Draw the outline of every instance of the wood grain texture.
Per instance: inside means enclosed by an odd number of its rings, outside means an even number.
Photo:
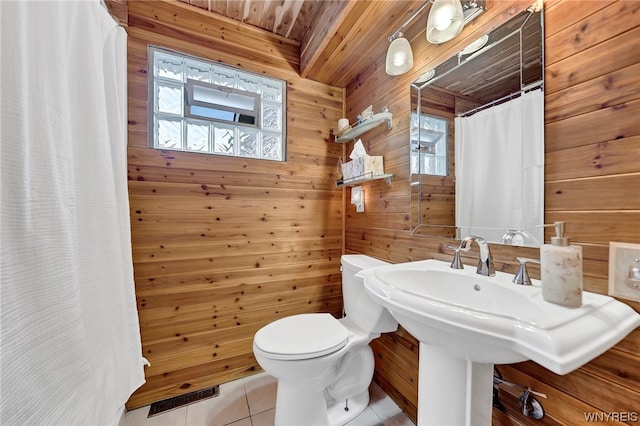
[[[111,15],[119,22],[121,26],[126,28],[128,24],[128,0],[104,0]]]
[[[301,44],[301,68],[303,76],[316,80],[343,87],[358,78],[358,73],[381,55],[385,54],[389,43],[387,38],[404,23],[424,2],[419,0],[389,0],[377,1],[361,0],[339,1],[322,1],[323,12],[319,13]],[[427,8],[423,13],[426,18]]]
[[[637,53],[640,18],[638,2],[597,0],[581,3],[580,8],[571,0],[545,1],[546,86],[545,105],[545,222],[564,220],[573,242],[582,246],[584,254],[584,286],[587,291],[606,293],[608,276],[608,245],[610,241],[640,242],[640,101],[640,57]],[[347,114],[352,117],[370,104],[393,103],[394,129],[384,134],[366,135],[363,139],[371,154],[394,158],[394,181],[389,187],[374,185],[375,202],[367,201],[365,213],[355,214],[351,205],[346,205],[345,246],[348,253],[362,253],[394,263],[432,258],[450,261],[451,255],[444,247],[451,239],[433,237],[413,236],[399,225],[396,211],[385,211],[386,201],[398,205],[411,197],[410,192],[396,187],[406,185],[409,179],[408,158],[399,154],[408,144],[406,113],[410,100],[409,83],[425,71],[442,62],[480,35],[526,7],[521,1],[490,2],[489,10],[451,42],[436,47],[424,42],[423,28],[411,27],[405,31],[412,43],[416,66],[405,76],[389,77],[384,74],[384,55],[380,55],[347,86]],[[501,425],[565,425],[586,424],[585,412],[638,411],[640,380],[640,331],[636,330],[612,349],[567,376],[558,376],[531,362],[500,367],[506,379],[529,386],[548,395],[542,402],[547,415],[540,423],[525,417],[519,412],[516,392],[504,388],[501,392],[506,412],[494,411],[493,423]],[[407,352],[407,344],[417,344],[403,329],[374,341],[376,364],[375,379],[415,421],[416,414],[417,349]],[[512,273],[516,271],[516,256],[539,258],[538,249],[495,245],[491,247],[497,269]],[[474,265],[478,258],[477,252],[463,255],[464,264]],[[433,99],[432,104],[447,105],[446,99]],[[539,268],[529,268],[532,276],[539,278]],[[629,302],[633,308],[640,311],[640,304]]]
[[[419,0],[265,0],[258,1],[219,0],[171,0],[226,20],[228,27],[257,28],[268,31],[300,46],[300,64],[301,76],[335,86],[343,87],[352,82],[363,79],[360,73],[382,56],[383,61],[378,66],[384,67],[384,57],[389,43],[388,39],[425,1]],[[485,13],[490,24],[513,16],[514,12],[530,5],[531,0],[516,0],[508,9],[500,5],[496,7],[489,1],[490,5]],[[431,6],[427,6],[413,21],[421,24],[407,27],[404,32],[407,39],[414,40],[419,36],[424,43],[424,27]],[[477,38],[491,28],[482,28],[472,21],[465,31]],[[451,42],[446,44],[446,51],[451,53],[459,50],[465,46]],[[415,56],[424,58],[421,51],[416,51]],[[486,5],[486,0],[478,0],[477,4]]]
[[[267,0],[249,1],[227,0],[177,0],[202,9],[261,29],[300,42],[314,22],[320,15],[319,0]]]
[[[426,44],[422,19],[404,32],[413,45],[416,67],[406,75],[391,78],[384,73],[386,38],[422,1],[349,3],[349,13],[332,15],[338,22],[323,22],[329,38],[317,38],[319,48],[310,59],[301,58],[300,44],[286,39],[302,40],[316,11],[330,2],[268,2],[247,13],[246,7],[258,2],[192,1],[113,2],[128,6],[129,58],[129,170],[133,252],[144,354],[154,363],[147,371],[147,382],[128,402],[129,408],[247,376],[259,370],[251,350],[251,338],[259,327],[277,318],[302,312],[341,312],[342,305],[338,264],[343,248],[350,253],[363,253],[395,263],[430,258],[450,260],[451,254],[443,247],[453,239],[412,236],[409,232],[410,191],[408,169],[409,82],[529,5],[531,1],[490,1],[487,12],[465,28],[456,39],[440,46]],[[573,241],[583,246],[586,291],[607,292],[608,241],[640,242],[639,177],[640,98],[637,46],[640,27],[637,2],[594,0],[577,6],[570,0],[545,1],[546,65],[546,221],[565,220]],[[288,162],[277,163],[151,150],[147,141],[147,79],[146,46],[151,43],[288,80]],[[506,378],[548,394],[544,424],[570,425],[584,423],[584,412],[637,410],[640,384],[640,332],[636,331],[612,349],[572,374],[559,377],[530,362],[502,367]],[[376,109],[387,103],[393,113],[393,129],[380,128],[366,134],[364,141],[369,154],[384,156],[386,170],[394,174],[393,183],[376,182],[365,185],[366,213],[357,215],[348,201],[348,191],[334,189],[335,162],[352,147],[327,143],[338,117],[355,115],[372,103]],[[412,418],[417,416],[417,341],[402,329],[375,340],[376,380]],[[516,256],[538,257],[537,249],[495,246],[491,248],[497,269],[514,274],[517,266]],[[494,412],[493,424],[539,425],[518,413],[517,394],[503,390],[506,413]],[[299,77],[305,59],[317,64],[303,72],[325,83]],[[301,24],[287,21],[297,10],[307,18]],[[251,24],[276,27],[275,35],[256,30]],[[477,255],[475,250],[463,256],[464,263],[474,265]],[[361,36],[377,32],[362,45]],[[434,184],[432,197],[443,196]],[[532,267],[531,275],[539,278],[539,269]],[[274,15],[260,17],[258,11]]]
[[[129,409],[259,372],[252,350],[253,335],[262,326],[284,316],[309,312],[328,312],[339,316],[342,306],[339,260],[342,253],[343,190],[335,188],[335,168],[343,149],[328,142],[330,130],[343,114],[344,90],[298,76],[299,44],[210,13],[202,7],[221,7],[215,2],[186,4],[166,1],[140,2],[129,2],[129,131],[128,170],[134,270],[144,356],[150,360],[151,366],[146,368],[146,383],[127,402]],[[147,120],[147,44],[152,44],[287,80],[288,161],[278,162],[156,150],[148,147]],[[280,2],[250,2],[275,14]],[[247,15],[247,20],[259,20],[259,13]],[[261,25],[278,25],[274,22],[255,21]]]

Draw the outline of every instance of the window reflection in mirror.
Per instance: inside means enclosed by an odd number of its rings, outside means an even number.
[[[451,238],[460,237],[460,230],[456,220],[456,180],[458,172],[454,159],[457,155],[454,141],[457,137],[454,122],[471,110],[473,115],[485,109],[511,100],[532,89],[540,92],[543,80],[543,33],[542,12],[525,11],[478,40],[479,50],[467,49],[451,58],[411,84],[411,108],[412,120],[410,130],[411,174],[411,222],[413,235],[427,235]],[[491,242],[517,245],[537,246],[540,242],[536,240],[524,241],[520,238],[510,238],[507,231],[520,230],[512,223],[500,223],[490,228],[477,228],[477,235],[492,234]],[[437,145],[430,146],[435,134],[418,130],[435,130],[430,118],[446,123],[447,148],[446,173],[433,165],[438,154]],[[499,208],[505,198],[498,197],[491,208]],[[523,193],[531,190],[522,188],[516,193]],[[539,184],[542,188],[544,179],[542,173]],[[544,206],[541,201],[541,224]],[[481,172],[475,180],[483,180]],[[522,201],[517,205],[527,205]],[[423,119],[430,125],[423,124]],[[507,235],[506,240],[501,237]]]
[[[448,172],[448,120],[445,118],[423,114],[413,111],[411,117],[411,125],[410,129],[411,141],[411,174],[443,176],[447,176]]]

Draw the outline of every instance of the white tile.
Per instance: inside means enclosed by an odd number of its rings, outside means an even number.
[[[187,408],[186,406],[182,407],[156,415],[150,418],[147,418],[149,411],[150,405],[127,412],[121,426],[184,426],[186,421]]]
[[[383,425],[386,426],[415,426],[413,422],[403,413],[394,416],[384,421]]]
[[[365,410],[354,419],[346,424],[345,426],[373,426],[378,424],[382,421],[376,413],[368,406]]]
[[[373,383],[370,387],[370,401],[369,406],[379,417],[383,421],[388,419],[398,414],[402,413],[402,410],[377,384]]]
[[[251,416],[255,414],[274,408],[276,403],[277,381],[274,377],[266,373],[261,373],[243,379]]]
[[[253,416],[251,416],[251,423],[255,426],[274,426],[276,417],[276,409],[272,408],[271,410],[264,411]]]
[[[251,416],[252,424],[254,426],[274,426],[275,422],[275,408],[265,411],[264,411],[255,415]]]
[[[227,425],[225,426],[253,426],[252,422],[250,417],[246,417],[246,418],[230,423]]]
[[[247,400],[242,379],[220,385],[220,392],[219,396],[211,398],[192,404],[187,407],[186,426],[222,426],[249,417],[249,412]]]
[[[265,372],[221,385],[219,396],[211,398],[155,416],[151,418],[147,418],[149,406],[127,412],[121,426],[273,426],[275,417],[275,402],[277,386],[277,380]],[[381,388],[373,382],[370,388],[370,404],[360,415],[346,425],[348,426],[415,426],[411,421]]]

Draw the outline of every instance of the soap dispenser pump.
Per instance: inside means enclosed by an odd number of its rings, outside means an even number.
[[[551,243],[542,245],[540,249],[541,275],[542,296],[545,301],[568,307],[578,307],[582,306],[583,274],[582,246],[570,245],[569,239],[564,234],[564,222],[554,222],[554,225],[542,225],[546,226],[554,226],[556,235],[551,238]]]

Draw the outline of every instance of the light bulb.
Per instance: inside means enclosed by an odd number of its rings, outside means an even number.
[[[453,8],[440,8],[434,17],[435,27],[438,31],[443,31],[447,29],[451,24],[453,20]]]
[[[407,60],[408,59],[406,54],[405,53],[405,52],[400,51],[394,53],[392,60],[393,65],[397,66],[398,67],[403,65]]]

